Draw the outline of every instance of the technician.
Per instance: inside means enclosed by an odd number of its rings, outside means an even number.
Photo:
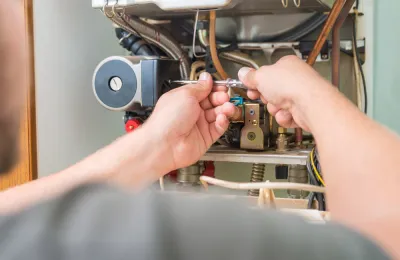
[[[318,146],[327,186],[327,202],[334,221],[325,225],[309,225],[299,218],[274,212],[255,210],[228,200],[193,198],[189,195],[166,195],[142,190],[171,170],[187,166],[197,161],[228,127],[229,119],[235,112],[224,87],[214,87],[209,74],[202,74],[198,84],[185,86],[165,94],[159,101],[151,118],[138,130],[121,138],[67,170],[13,189],[0,193],[0,259],[101,259],[338,259],[386,259],[390,256],[400,260],[400,210],[397,193],[400,183],[397,167],[400,160],[400,140],[398,136],[368,118],[315,71],[296,57],[285,57],[273,66],[266,66],[257,71],[244,67],[239,73],[239,78],[251,89],[247,95],[251,98],[261,98],[281,126],[289,128],[298,126],[313,133]],[[19,114],[23,105],[23,94],[27,85],[26,73],[27,62],[22,1],[2,0],[0,13],[0,172],[6,172],[16,162]],[[8,21],[14,21],[10,27]]]

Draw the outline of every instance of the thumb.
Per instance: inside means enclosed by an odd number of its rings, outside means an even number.
[[[199,80],[198,80],[197,84],[194,84],[186,86],[186,87],[190,89],[191,93],[196,97],[199,102],[204,100],[204,99],[208,97],[211,92],[213,86],[213,82],[212,78],[210,74],[206,72],[203,72],[200,76]]]
[[[258,84],[258,82],[256,78],[258,72],[257,71],[257,70],[247,67],[243,67],[243,68],[239,70],[238,75],[240,81],[244,83],[249,89],[257,90]]]

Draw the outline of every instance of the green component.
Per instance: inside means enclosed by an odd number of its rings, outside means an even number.
[[[400,0],[379,0],[374,2],[374,55],[373,74],[374,78],[373,83],[373,106],[372,115],[374,119],[385,125],[400,134],[400,60],[399,55],[400,31],[398,25],[398,13],[400,9]]]
[[[236,106],[243,105],[244,103],[244,99],[241,97],[234,97],[230,99],[230,102],[234,104]]]

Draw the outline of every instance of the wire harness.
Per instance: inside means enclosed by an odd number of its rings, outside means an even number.
[[[319,156],[318,151],[316,147],[314,147],[310,153],[310,155],[308,158],[306,166],[309,174],[310,184],[317,186],[324,187],[326,186],[325,182],[321,173],[321,167],[319,161]],[[318,204],[318,209],[321,211],[326,211],[325,194],[323,193],[312,192],[311,194],[310,192],[309,199],[308,208],[312,208],[313,202],[315,200],[317,200]]]

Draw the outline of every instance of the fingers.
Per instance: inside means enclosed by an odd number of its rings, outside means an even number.
[[[250,99],[255,100],[260,98],[260,93],[258,91],[254,90],[248,90],[247,93],[247,95]]]
[[[215,92],[220,91],[227,92],[228,90],[229,89],[225,86],[221,85],[216,85],[218,86],[213,86],[212,91]]]
[[[211,109],[211,108],[219,106],[229,101],[229,95],[225,92],[220,91],[218,92],[213,92],[206,98],[200,103],[201,107],[205,110]]]
[[[236,118],[234,117],[238,114],[236,113],[240,113],[239,109],[231,103],[228,102],[220,106],[205,111],[205,115],[207,122],[211,123],[212,122],[216,121],[217,117],[219,114],[223,114],[228,118]]]
[[[261,101],[265,104],[269,104],[268,100],[266,99],[261,95],[260,97]]]
[[[185,88],[189,89],[193,96],[195,96],[199,102],[202,101],[207,98],[207,97],[211,92],[213,85],[212,76],[208,73],[205,72],[201,74],[197,84],[187,85],[181,88]]]
[[[212,140],[213,143],[217,141],[226,131],[228,128],[230,123],[227,117],[223,114],[219,114],[216,119],[216,121],[209,126],[210,128],[210,132]]]
[[[246,67],[241,68],[238,73],[239,80],[243,82],[248,88],[253,90],[257,90],[258,84],[257,80],[256,79],[256,75],[257,71],[254,69]]]
[[[275,116],[280,109],[271,103],[268,103],[267,105],[267,109],[272,116]]]
[[[286,110],[280,110],[275,114],[275,118],[278,124],[283,127],[286,128],[294,128],[298,127],[296,123],[294,121],[292,116],[290,112]]]

